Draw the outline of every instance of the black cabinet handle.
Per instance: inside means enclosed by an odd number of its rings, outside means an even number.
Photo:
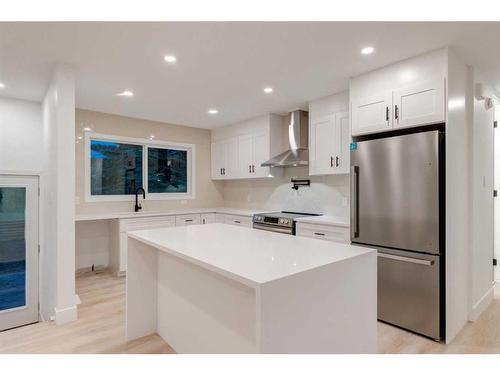
[[[324,236],[325,234],[324,233],[316,232],[313,234],[320,236]]]
[[[330,160],[330,164],[332,168],[333,166],[333,160],[334,160],[333,156],[331,156]]]
[[[222,168],[223,172],[223,175],[225,175],[225,168]]]
[[[251,165],[249,165],[249,173],[251,173]]]
[[[185,222],[191,222],[194,220],[190,219],[186,219]]]
[[[241,222],[237,220],[234,220],[234,223],[240,224]]]
[[[335,157],[336,163],[336,167],[339,167],[339,157],[337,156]]]
[[[397,105],[395,105],[395,119],[398,120],[399,118],[399,109]]]
[[[389,121],[389,108],[390,107],[386,106],[386,121]]]
[[[222,168],[220,168],[220,175],[222,175]]]
[[[255,167],[256,166],[252,165],[252,173],[255,173]]]

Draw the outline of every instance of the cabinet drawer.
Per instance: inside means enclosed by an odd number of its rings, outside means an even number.
[[[201,224],[208,224],[215,223],[216,221],[216,214],[214,213],[209,213],[207,214],[201,214],[200,216]]]
[[[147,217],[137,218],[123,219],[119,219],[119,232],[125,232],[144,229],[167,227],[175,226],[175,216],[158,216],[156,217]]]
[[[217,213],[215,215],[215,219],[216,223],[225,223],[226,217],[226,215]]]
[[[201,224],[200,214],[189,214],[185,215],[177,215],[175,218],[175,226],[191,225]]]
[[[252,227],[252,219],[251,217],[236,215],[225,215],[225,221],[223,221],[227,224],[239,225],[241,226]]]
[[[296,234],[300,236],[319,239],[335,242],[348,243],[349,241],[349,228],[341,226],[327,225],[323,225],[304,223],[297,223]]]

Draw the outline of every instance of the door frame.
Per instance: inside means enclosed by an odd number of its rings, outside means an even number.
[[[42,279],[41,260],[43,237],[42,232],[40,229],[42,225],[42,220],[44,212],[44,191],[45,173],[38,170],[0,170],[0,177],[36,177],[38,184],[37,209],[37,224],[35,240],[38,245],[38,252],[36,252],[37,260],[37,284],[38,284],[36,293],[37,295],[37,321],[32,323],[40,322],[45,320],[41,312],[42,300],[42,296],[41,292],[42,288]],[[17,307],[9,310],[14,311],[24,308],[25,307]],[[6,328],[11,329],[16,327]]]

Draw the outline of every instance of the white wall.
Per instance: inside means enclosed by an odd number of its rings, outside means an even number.
[[[74,145],[75,133],[74,76],[71,68],[63,65],[57,65],[54,70],[53,76],[43,102],[43,116],[45,152],[47,156],[46,173],[46,179],[47,185],[43,193],[44,210],[46,217],[41,227],[44,238],[44,245],[40,258],[42,273],[40,290],[41,294],[41,309],[44,319],[55,317],[58,324],[75,320],[77,316],[75,289],[75,227],[74,223],[75,197],[75,156]]]
[[[470,271],[472,238],[471,234],[472,222],[471,194],[472,148],[472,77],[470,69],[450,50],[447,59],[447,82],[448,108],[446,122],[446,284],[446,343],[451,342],[468,321],[470,306],[470,297],[471,275]]]
[[[34,102],[0,97],[0,171],[42,171],[44,167],[44,149],[42,139],[43,132],[41,104]]]
[[[498,126],[494,131],[494,185],[496,190],[500,192],[500,129]],[[500,262],[500,197],[494,200],[494,246],[495,258]],[[500,105],[495,105],[495,118],[498,124],[500,124]],[[497,283],[500,283],[500,266],[495,267],[495,279]]]
[[[470,320],[476,320],[493,299],[493,269],[492,260],[494,256],[494,200],[493,196],[494,182],[494,108],[487,108],[485,100],[478,97],[476,91],[473,100],[474,104],[473,127],[473,166],[472,185],[473,203],[472,207],[473,213],[472,267],[471,311]],[[474,71],[474,85],[481,84],[486,87],[487,83],[479,72]]]

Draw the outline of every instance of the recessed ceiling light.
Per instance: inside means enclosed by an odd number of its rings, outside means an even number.
[[[155,138],[155,135],[150,135],[149,139],[152,140]]]
[[[374,48],[370,46],[363,48],[361,51],[362,54],[365,55],[370,54],[374,52]]]
[[[115,95],[118,96],[131,97],[135,94],[132,91],[126,90],[122,92]]]
[[[219,111],[216,109],[210,109],[209,108],[208,113],[213,115],[218,113]]]
[[[267,87],[262,90],[266,93],[271,93],[273,92],[273,88],[271,87]]]
[[[84,138],[82,136],[78,136],[77,138],[78,140],[82,140]]]
[[[5,83],[4,85],[1,81],[0,84],[0,88],[4,88],[5,87]]]
[[[88,127],[84,127],[83,130],[87,132],[90,131],[92,131],[92,128]]]
[[[175,63],[176,61],[176,57],[172,55],[166,55],[164,58],[165,61],[169,63]]]

